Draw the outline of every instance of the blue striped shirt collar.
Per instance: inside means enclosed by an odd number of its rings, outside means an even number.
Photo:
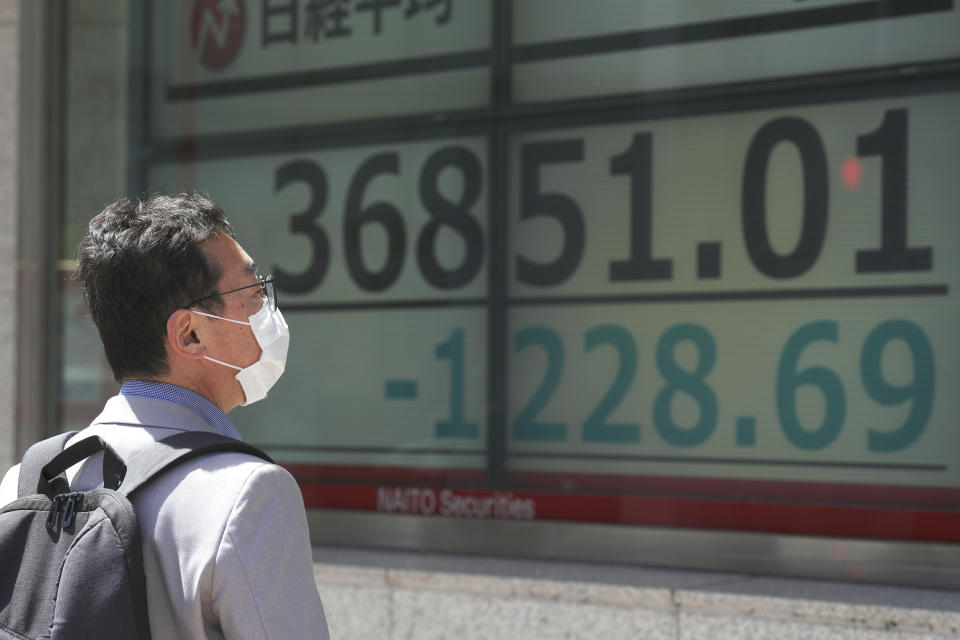
[[[230,420],[216,405],[206,398],[188,389],[167,383],[155,381],[141,380],[127,380],[122,383],[120,395],[136,396],[157,399],[175,403],[192,411],[204,420],[216,433],[236,439],[242,439],[240,434]]]

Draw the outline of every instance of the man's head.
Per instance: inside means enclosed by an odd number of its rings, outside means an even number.
[[[204,250],[203,244],[214,237],[232,238],[232,231],[223,211],[215,204],[202,196],[182,194],[178,196],[156,196],[143,200],[122,199],[108,206],[90,222],[88,233],[80,245],[78,271],[83,294],[102,339],[107,359],[117,380],[136,378],[159,378],[170,372],[167,351],[167,324],[171,314],[194,300],[210,296],[197,305],[214,312],[220,312],[225,302],[215,294],[222,274],[221,265]]]

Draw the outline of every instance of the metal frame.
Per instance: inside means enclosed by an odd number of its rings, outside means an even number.
[[[19,191],[17,239],[16,427],[16,452],[18,457],[35,441],[51,434],[55,428],[56,401],[59,396],[60,377],[58,312],[59,286],[56,263],[62,199],[63,155],[60,151],[65,124],[64,110],[60,107],[65,97],[66,5],[47,0],[22,0],[20,4],[20,66],[18,187]]]
[[[142,156],[149,147],[150,107],[151,93],[149,79],[149,59],[152,40],[148,25],[151,8],[150,0],[129,3],[129,27],[131,36],[128,40],[129,77],[128,90],[128,117],[129,137],[127,147],[127,190],[130,195],[137,195],[147,181],[146,175],[147,165]]]
[[[308,516],[313,544],[555,560],[568,560],[679,569],[717,571],[740,574],[805,578],[955,590],[960,589],[960,545],[858,540],[674,528],[636,527],[600,524],[479,520],[393,515],[334,510],[310,510]]]

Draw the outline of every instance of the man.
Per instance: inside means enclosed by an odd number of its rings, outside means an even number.
[[[260,400],[283,371],[288,341],[287,325],[276,308],[272,280],[260,277],[253,261],[235,241],[222,209],[197,194],[173,197],[157,196],[143,201],[119,200],[94,217],[80,248],[78,271],[84,296],[101,337],[110,367],[122,387],[91,425],[68,442],[99,434],[124,459],[154,441],[184,430],[211,431],[236,438],[241,437],[225,414],[233,408]],[[326,621],[312,572],[312,559],[302,498],[295,480],[283,469],[243,453],[217,453],[186,462],[146,486],[133,500],[142,534],[150,624],[153,640],[208,638],[328,638]],[[67,471],[73,490],[87,490],[100,484],[102,453]],[[0,483],[0,506],[16,498],[18,467],[12,468]]]

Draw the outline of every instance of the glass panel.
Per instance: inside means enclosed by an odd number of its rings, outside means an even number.
[[[129,136],[128,105],[129,79],[128,41],[129,37],[127,3],[81,3],[63,3],[66,14],[65,94],[68,98],[61,119],[64,124],[63,157],[62,226],[58,271],[61,295],[59,303],[59,325],[62,331],[59,412],[61,428],[83,428],[102,408],[104,398],[114,395],[119,386],[114,380],[107,364],[96,328],[92,322],[73,274],[77,247],[86,230],[89,219],[110,202],[126,193]]]
[[[954,430],[958,302],[952,284],[960,274],[956,167],[960,165],[959,10],[950,0],[723,2],[381,1],[197,0],[177,3],[68,3],[61,285],[61,426],[83,426],[116,389],[70,272],[75,248],[91,216],[120,195],[198,190],[222,205],[263,272],[273,273],[294,341],[286,374],[266,402],[230,413],[248,439],[266,448],[296,475],[309,507],[475,518],[574,521],[922,541],[951,541],[960,489]]]
[[[950,59],[960,55],[960,9],[950,0],[891,0],[869,1],[836,0],[805,3],[787,1],[739,0],[722,2],[609,0],[603,3],[573,3],[559,11],[552,0],[514,0],[513,5],[513,96],[518,104],[714,86],[758,80],[778,80],[835,72],[877,68]]]
[[[487,193],[485,189],[486,146],[484,138],[456,138],[325,150],[308,153],[257,155],[185,164],[159,164],[149,174],[154,191],[204,190],[228,211],[242,243],[262,268],[275,275],[282,309],[291,326],[292,349],[283,381],[265,402],[230,414],[246,435],[287,462],[366,465],[370,474],[381,473],[377,465],[484,469],[487,424],[486,389]]]
[[[306,2],[275,0],[230,1],[205,0],[192,3],[155,2],[149,27],[152,44],[151,65],[153,108],[152,134],[158,138],[215,134],[308,125],[330,122],[485,107],[489,102],[490,72],[490,2],[382,2]]]

